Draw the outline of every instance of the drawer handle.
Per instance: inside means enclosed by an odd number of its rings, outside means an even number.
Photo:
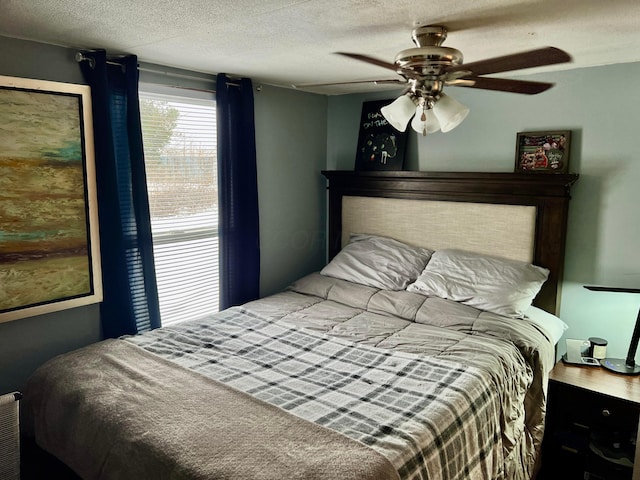
[[[612,414],[611,413],[608,409],[603,409],[602,412],[602,416],[607,417],[608,417]]]

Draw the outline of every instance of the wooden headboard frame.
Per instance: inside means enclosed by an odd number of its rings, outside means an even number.
[[[539,307],[554,314],[558,314],[566,235],[570,186],[578,179],[578,174],[462,173],[439,172],[391,171],[360,172],[350,171],[323,171],[322,173],[328,180],[329,201],[328,246],[329,259],[333,258],[341,248],[342,226],[342,196],[381,197],[390,198],[535,206],[537,211],[533,263],[549,269],[550,274],[534,303]]]

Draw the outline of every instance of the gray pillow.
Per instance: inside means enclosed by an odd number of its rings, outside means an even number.
[[[550,273],[547,269],[524,262],[453,249],[445,249],[436,251],[422,273],[415,282],[408,286],[408,291],[449,299],[472,306],[479,309],[510,317],[522,318]]]
[[[365,234],[352,234],[348,244],[321,270],[320,274],[340,279],[385,290],[403,290],[418,277],[431,257],[432,251],[427,249],[408,245],[391,238]]]

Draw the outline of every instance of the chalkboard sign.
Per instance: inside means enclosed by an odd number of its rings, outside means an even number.
[[[368,170],[403,170],[406,141],[406,132],[400,132],[388,123],[379,110],[384,106],[390,104],[394,100],[380,100],[363,102],[355,166],[355,170],[359,171]]]

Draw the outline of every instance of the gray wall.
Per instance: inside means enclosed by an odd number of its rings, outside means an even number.
[[[560,316],[571,327],[565,334],[570,338],[603,337],[609,341],[608,355],[625,357],[640,302],[640,295],[590,292],[583,285],[622,286],[640,288],[640,215],[637,210],[640,203],[640,158],[636,141],[637,129],[640,124],[640,91],[636,88],[640,75],[640,63],[572,70],[522,77],[529,79],[556,82],[556,87],[539,95],[529,96],[451,87],[446,90],[448,94],[470,107],[471,111],[466,120],[453,131],[423,137],[415,133],[409,133],[406,169],[428,171],[513,171],[516,133],[520,131],[554,130],[572,130],[570,171],[581,175],[572,189],[563,289]],[[329,98],[327,150],[329,168],[353,169],[362,101],[383,98],[395,98],[397,90],[369,95],[350,95]],[[564,352],[564,342],[560,343],[560,353]]]
[[[255,92],[256,139],[259,188],[261,252],[261,292],[263,296],[279,291],[296,278],[321,268],[325,261],[325,181],[320,171],[326,168],[326,135],[327,97],[285,89],[263,86],[261,91]]]
[[[261,231],[261,293],[268,294],[277,291],[298,277],[321,267],[325,259],[324,236],[325,214],[323,178],[320,173],[326,163],[326,127],[327,101],[325,97],[270,87],[265,87],[255,93],[257,157]],[[0,393],[21,389],[27,377],[44,361],[56,355],[101,340],[99,305],[92,305],[0,324]],[[73,83],[85,83],[74,57],[77,50],[0,37],[0,75],[24,77]],[[305,111],[305,122],[299,122],[300,111]]]

